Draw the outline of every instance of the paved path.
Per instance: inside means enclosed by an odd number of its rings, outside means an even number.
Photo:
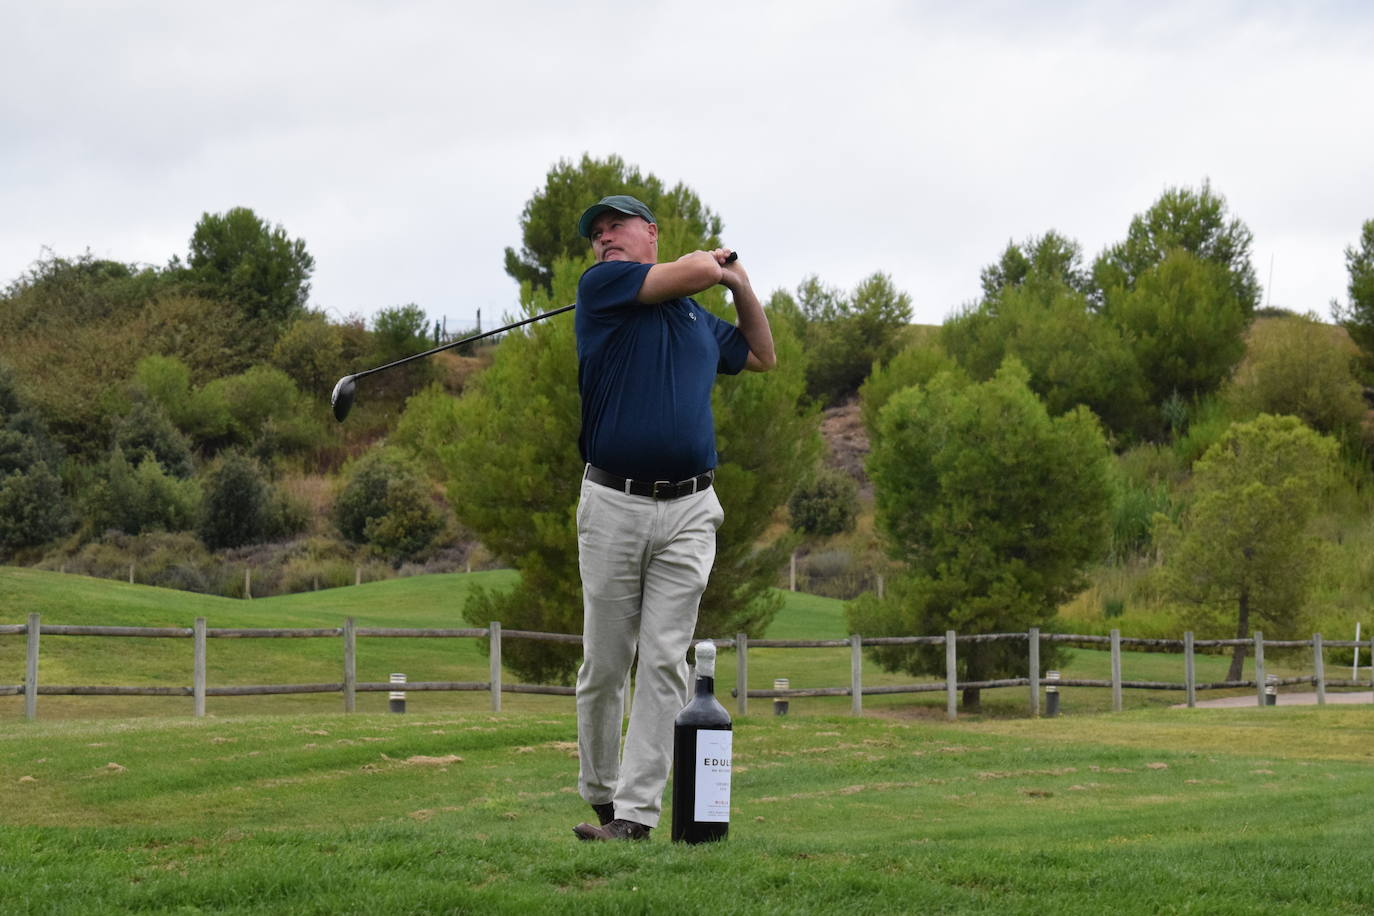
[[[1328,690],[1325,701],[1329,704],[1374,704],[1374,692],[1339,692]],[[1200,708],[1233,707],[1254,707],[1258,705],[1254,694],[1207,700],[1199,700],[1196,705]],[[1315,705],[1317,701],[1316,693],[1294,693],[1280,692],[1277,698],[1277,706],[1299,705]],[[1185,704],[1176,704],[1171,708],[1187,708]]]

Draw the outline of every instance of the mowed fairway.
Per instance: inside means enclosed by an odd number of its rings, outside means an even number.
[[[209,718],[192,719],[186,699],[41,697],[38,722],[21,719],[22,697],[5,697],[0,736],[0,913],[210,912],[329,913],[495,912],[816,913],[996,912],[1001,913],[1374,913],[1368,836],[1374,817],[1374,707],[1349,706],[1179,710],[1139,705],[1119,714],[1071,711],[1060,719],[968,717],[950,725],[909,699],[851,717],[847,698],[798,704],[782,719],[758,699],[736,727],[731,837],[724,844],[688,848],[668,842],[666,821],[647,844],[581,845],[569,829],[591,813],[575,794],[576,730],[570,698],[511,696],[501,714],[488,712],[486,694],[449,695],[449,709],[416,694],[405,716],[372,711],[351,715],[275,705],[264,715],[240,704],[290,699],[212,698]],[[141,682],[163,661],[190,654],[187,640],[98,640],[45,638],[44,665],[70,665],[61,682],[100,663],[102,683]],[[215,619],[238,608],[259,615],[271,608],[283,625],[318,625],[307,602],[224,602],[170,593],[162,610],[124,585],[94,584],[118,592],[115,609],[94,609],[79,623],[184,623],[147,617],[176,612]],[[251,644],[285,654],[261,663],[245,652],[238,682],[285,683],[275,668],[304,645],[325,647],[305,660],[307,682],[334,663],[337,640],[265,640]],[[485,661],[470,642],[378,639],[376,652],[431,651],[388,658],[481,671]],[[840,625],[831,607],[805,600],[782,625],[808,630]],[[71,623],[89,594],[49,594],[44,622]],[[18,638],[0,639],[0,682],[15,679]],[[42,589],[2,570],[0,584],[30,600]],[[434,577],[414,588],[439,590],[449,603],[461,577]],[[845,684],[848,653],[818,677]],[[807,650],[785,656],[796,680]],[[338,589],[330,600],[365,597],[365,589]],[[93,661],[98,644],[123,658]],[[152,715],[146,705],[165,702],[172,715]],[[364,604],[346,612],[372,621]],[[9,602],[2,622],[18,622]],[[181,670],[164,682],[187,683]]]
[[[568,829],[588,812],[574,793],[575,727],[571,714],[332,715],[11,724],[0,731],[0,912],[202,911],[308,913],[465,912],[675,912],[1346,913],[1374,911],[1374,890],[1367,875],[1369,825],[1374,817],[1373,715],[1362,708],[1143,711],[1046,722],[988,721],[951,726],[881,717],[748,718],[737,723],[732,836],[713,848],[674,846],[662,829],[645,845],[580,844]]]

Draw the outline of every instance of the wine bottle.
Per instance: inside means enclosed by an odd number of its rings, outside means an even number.
[[[696,645],[695,694],[674,720],[674,740],[671,840],[691,844],[724,839],[728,831],[731,780],[732,724],[729,714],[714,696],[716,648],[711,641],[703,641]]]

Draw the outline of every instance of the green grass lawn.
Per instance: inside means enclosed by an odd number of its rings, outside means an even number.
[[[878,716],[752,717],[737,728],[731,838],[713,847],[680,847],[666,841],[666,824],[645,844],[582,845],[569,829],[589,813],[575,794],[575,723],[572,714],[332,715],[18,723],[0,728],[0,911],[30,913],[177,912],[374,913],[378,912],[1023,913],[1353,913],[1374,911],[1374,892],[1361,865],[1374,806],[1374,712],[1360,707],[1265,710],[1144,710],[1050,721],[990,719],[949,724]]]
[[[688,849],[667,841],[667,821],[647,844],[582,845],[569,828],[590,813],[576,795],[576,725],[570,698],[506,695],[501,714],[490,713],[487,694],[411,694],[407,715],[386,715],[384,694],[359,695],[360,714],[343,716],[339,696],[210,698],[207,718],[192,718],[189,698],[40,697],[38,722],[23,721],[21,696],[0,700],[0,913],[382,913],[476,912],[703,913],[1374,913],[1374,895],[1362,865],[1374,803],[1374,707],[1349,706],[1187,710],[1163,708],[1182,695],[1127,692],[1127,711],[1104,714],[1106,691],[1068,690],[1058,720],[1025,717],[1026,690],[986,691],[984,714],[943,723],[943,696],[866,698],[864,717],[850,717],[848,697],[793,700],[788,717],[774,717],[762,699],[737,723],[731,834],[726,843]],[[0,569],[0,623],[19,623],[34,609],[48,622],[186,626],[199,615],[215,626],[334,626],[351,614],[361,625],[462,626],[459,611],[467,587],[509,585],[509,573],[424,577],[251,602],[207,597],[25,570]],[[44,638],[42,677],[48,683],[190,683],[190,640]],[[338,640],[211,640],[211,683],[313,682],[338,679]],[[392,669],[419,679],[485,680],[486,661],[471,640],[360,640],[359,678],[382,681]],[[849,650],[750,650],[751,685],[787,674],[796,686],[848,685]],[[845,636],[841,603],[790,594],[770,638],[839,638]],[[1179,656],[1127,654],[1127,678],[1181,680]],[[0,637],[0,684],[22,680],[23,637]],[[1106,653],[1074,649],[1060,668],[1070,677],[1103,677]],[[729,708],[735,661],[727,652],[718,685]],[[1225,659],[1199,658],[1200,677],[1216,677]],[[911,681],[864,667],[868,683]]]

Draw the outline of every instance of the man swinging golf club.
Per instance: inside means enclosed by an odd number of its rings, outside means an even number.
[[[715,553],[715,535],[724,513],[712,487],[716,458],[711,393],[715,374],[770,370],[776,359],[768,320],[745,271],[728,248],[696,251],[670,262],[658,263],[658,226],[649,208],[633,197],[618,195],[604,198],[583,212],[578,231],[590,240],[596,262],[580,278],[575,314],[582,412],[581,453],[586,465],[577,512],[580,570],[584,596],[584,659],[577,677],[580,794],[595,810],[599,824],[581,823],[573,829],[581,840],[643,840],[658,823],[671,760],[674,717],[687,700],[687,654]],[[718,284],[729,289],[739,316],[737,327],[710,314],[689,297]],[[620,739],[631,669],[637,654],[636,683],[622,755]]]

